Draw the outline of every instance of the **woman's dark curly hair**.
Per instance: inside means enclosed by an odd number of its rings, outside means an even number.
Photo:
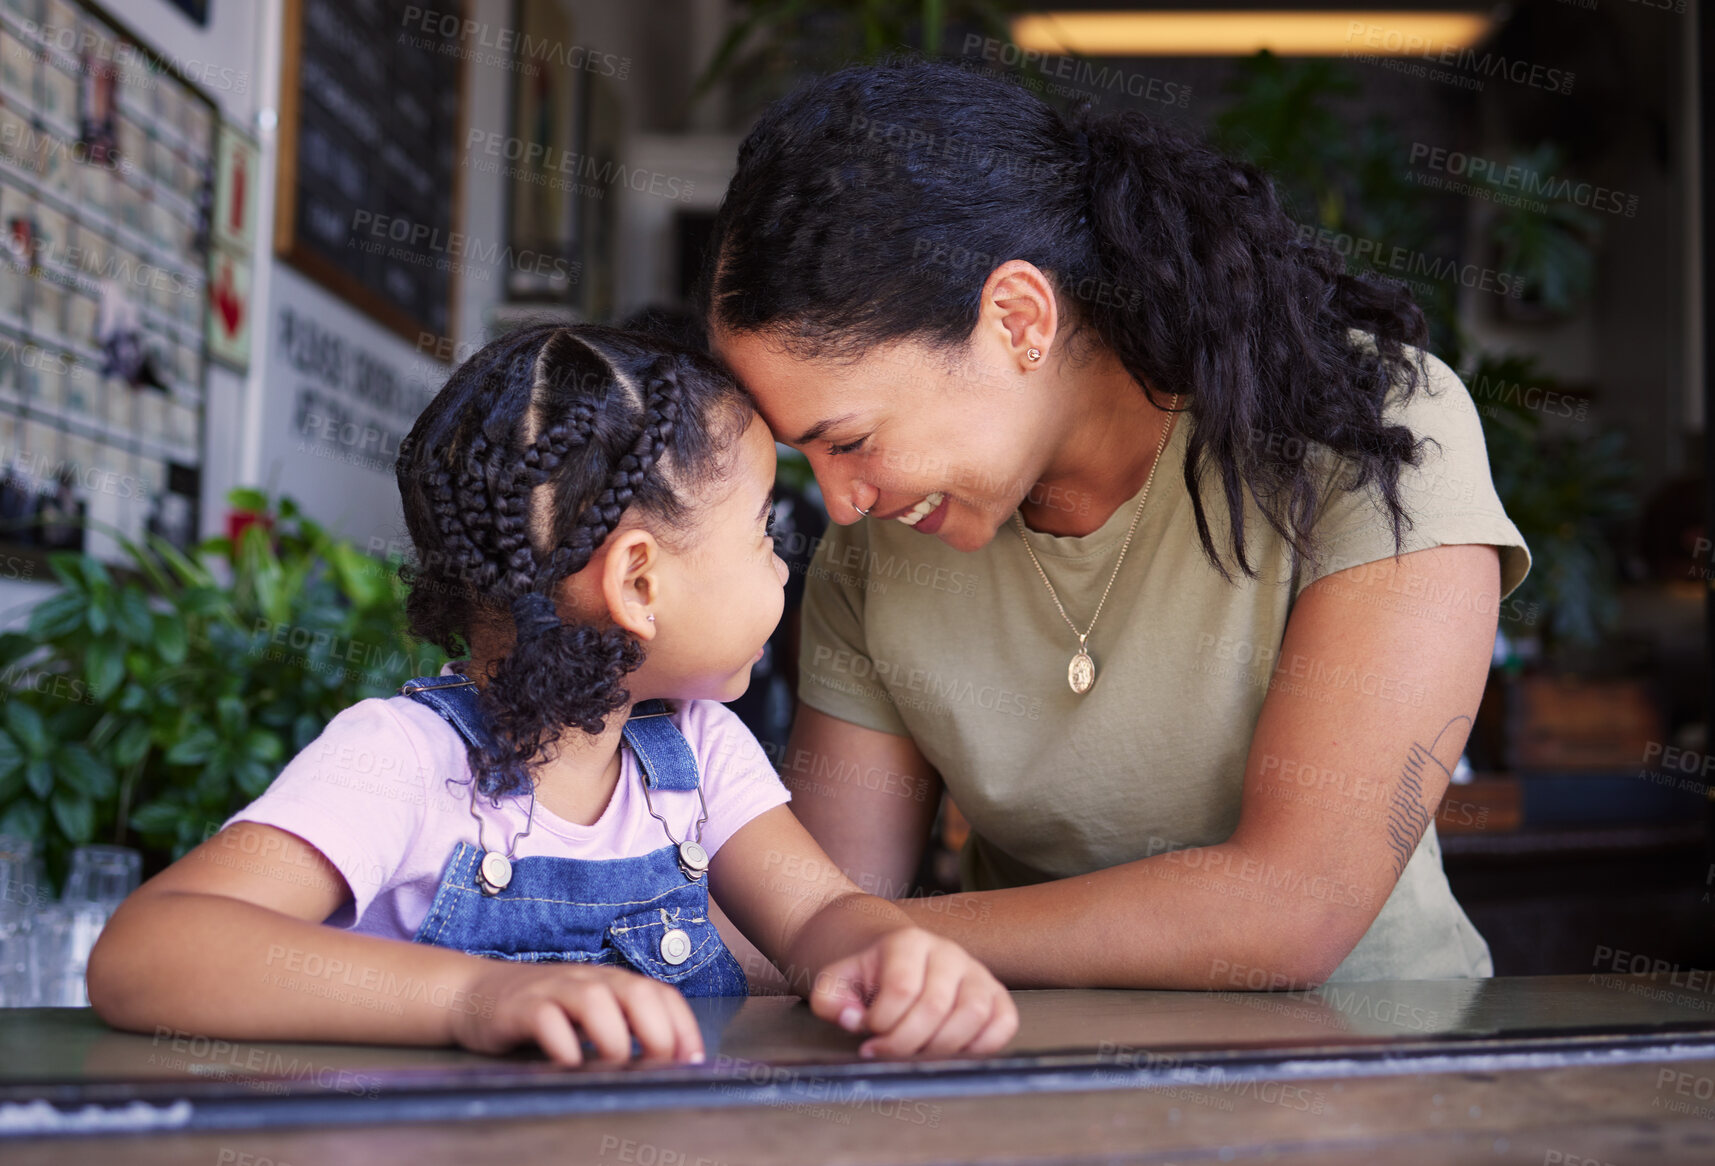
[[[716,360],[660,340],[604,327],[547,325],[523,328],[488,344],[455,371],[403,440],[396,470],[406,524],[416,551],[406,609],[414,634],[455,656],[467,651],[474,624],[516,632],[512,649],[491,667],[478,699],[492,743],[469,747],[479,791],[496,798],[531,787],[530,772],[566,726],[600,734],[608,716],[630,700],[623,678],[643,662],[643,644],[620,627],[558,622],[552,604],[561,580],[582,570],[628,510],[640,511],[660,538],[693,526],[698,490],[730,473],[737,441],[755,412],[749,399]]]
[[[946,64],[910,62],[848,68],[811,82],[769,107],[740,147],[737,172],[719,209],[701,295],[711,325],[730,332],[763,332],[800,355],[851,359],[877,344],[913,338],[944,350],[963,349],[977,324],[983,285],[991,269],[1010,259],[1026,260],[1053,277],[1075,332],[1087,325],[1161,408],[1175,390],[1193,419],[1184,474],[1204,552],[1225,578],[1197,484],[1212,466],[1225,492],[1235,560],[1246,576],[1257,577],[1245,553],[1243,486],[1297,557],[1315,558],[1310,528],[1329,482],[1317,465],[1318,446],[1351,460],[1347,490],[1377,481],[1392,521],[1396,549],[1401,546],[1400,463],[1417,464],[1417,444],[1407,427],[1382,422],[1383,399],[1394,384],[1407,400],[1424,373],[1404,347],[1426,342],[1425,319],[1401,285],[1348,273],[1333,250],[1307,240],[1261,172],[1131,110],[1097,117],[1085,105],[1067,118],[1016,85]],[[1373,335],[1374,348],[1352,343],[1351,328]]]

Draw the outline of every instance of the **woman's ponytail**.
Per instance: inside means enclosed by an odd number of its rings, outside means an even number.
[[[1313,243],[1281,206],[1272,183],[1258,169],[1132,111],[1097,117],[1082,109],[1072,117],[1072,130],[1088,144],[1085,181],[1090,193],[1094,250],[1103,277],[1124,293],[1084,301],[1085,318],[1134,378],[1161,394],[1178,391],[1191,418],[1184,472],[1201,540],[1214,561],[1211,533],[1197,485],[1207,473],[1219,482],[1228,508],[1233,553],[1240,571],[1255,576],[1245,552],[1243,489],[1248,486],[1265,518],[1299,556],[1314,557],[1308,534],[1321,495],[1311,454],[1320,444],[1357,461],[1360,477],[1348,487],[1377,480],[1399,539],[1402,514],[1397,495],[1398,466],[1414,457],[1410,430],[1382,422],[1383,399],[1396,382],[1409,394],[1417,377],[1401,348],[1427,338],[1423,317],[1404,289],[1348,275],[1335,253]],[[1369,354],[1351,343],[1352,327],[1376,333],[1379,351]]]

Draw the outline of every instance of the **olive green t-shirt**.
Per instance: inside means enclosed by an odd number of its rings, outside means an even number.
[[[1190,414],[1181,414],[1165,448],[1129,551],[1088,642],[1098,680],[1084,696],[1070,691],[1066,668],[1077,646],[1009,520],[981,550],[963,553],[894,521],[866,521],[832,530],[811,561],[803,612],[800,698],[811,707],[848,722],[913,739],[973,827],[959,863],[964,890],[996,889],[1067,877],[1170,851],[1222,843],[1235,831],[1250,740],[1270,684],[1291,682],[1274,670],[1292,605],[1304,587],[1325,574],[1394,556],[1392,530],[1375,485],[1326,492],[1312,530],[1324,553],[1316,568],[1297,563],[1247,495],[1246,550],[1261,578],[1224,580],[1204,556],[1182,474]],[[1468,391],[1444,361],[1426,356],[1429,375],[1402,409],[1395,389],[1384,415],[1435,441],[1400,476],[1401,500],[1413,523],[1404,533],[1404,552],[1445,544],[1486,543],[1499,547],[1503,602],[1530,569],[1530,552],[1494,492],[1480,421]],[[1455,900],[1444,874],[1433,822],[1371,927],[1329,980],[1463,978],[1493,975],[1488,946]],[[1136,495],[1089,536],[1063,537],[1031,531],[1027,536],[1070,616],[1087,627],[1136,509]],[[1422,692],[1380,676],[1353,674],[1349,682],[1383,703],[1422,701]],[[1230,562],[1227,510],[1218,485],[1202,486],[1214,544]],[[1318,448],[1327,481],[1344,477],[1345,463]],[[1399,605],[1418,604],[1430,620],[1448,604],[1400,594]],[[1385,814],[1357,814],[1353,827],[1386,830]]]

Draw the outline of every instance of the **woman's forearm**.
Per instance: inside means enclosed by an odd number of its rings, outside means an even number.
[[[1179,850],[1066,879],[1002,890],[897,900],[915,924],[960,943],[1010,988],[1300,989],[1320,982],[1347,953],[1338,937],[1351,933],[1353,921],[1338,915],[1368,911],[1364,925],[1381,909],[1355,890],[1278,868],[1230,843]]]
[[[362,935],[297,918],[237,899],[213,894],[162,891],[125,902],[110,919],[90,957],[87,980],[92,1005],[104,1021],[118,1028],[147,1032],[166,1027],[209,1037],[428,1045],[452,1044],[453,1020],[460,1009],[474,1015],[493,1007],[493,1001],[472,996],[466,985],[484,966],[480,958],[444,948]]]

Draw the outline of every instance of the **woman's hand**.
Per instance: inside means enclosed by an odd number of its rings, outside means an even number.
[[[851,1031],[868,1031],[877,1035],[859,1047],[862,1056],[956,1055],[982,1056],[996,1053],[1012,1039],[1018,1028],[1017,1009],[1007,991],[986,968],[955,943],[915,926],[889,931],[858,952],[829,964],[819,972],[809,1002],[815,1014]]]
[[[580,1065],[584,1060],[577,1028],[595,1047],[598,1060],[620,1064],[631,1059],[634,1034],[645,1058],[700,1062],[705,1055],[700,1029],[683,995],[673,986],[616,966],[569,963],[522,963],[486,959],[482,962],[495,965],[476,972],[467,986],[464,1005],[454,1010],[453,1038],[459,1045],[477,1052],[500,1053],[531,1039],[557,1064]]]
[[[757,953],[782,972],[790,988],[804,996],[817,1016],[851,1030],[875,1034],[859,1048],[863,1056],[988,1056],[1005,1046],[1017,1032],[1017,1008],[996,977],[957,943],[915,925],[897,903],[862,892],[818,846],[787,806],[777,806],[753,818],[718,850],[711,865],[712,887],[719,888],[720,905],[737,929],[757,942]]]

